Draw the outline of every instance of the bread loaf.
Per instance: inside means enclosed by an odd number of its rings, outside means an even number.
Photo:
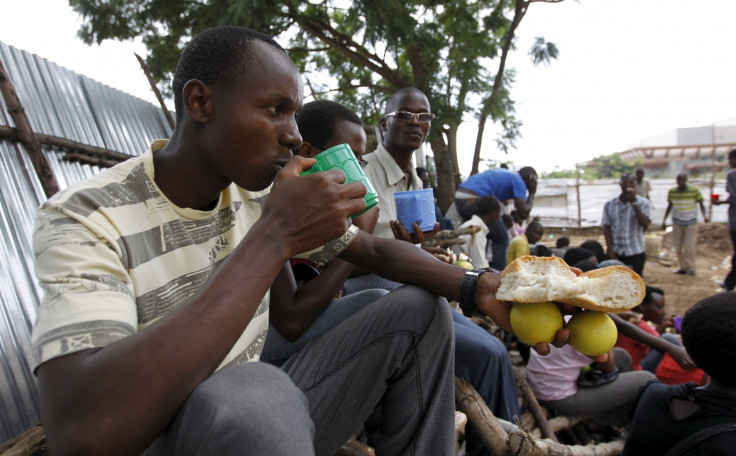
[[[501,284],[496,295],[499,300],[519,302],[535,302],[552,301],[561,302],[593,310],[618,313],[640,305],[645,293],[645,285],[640,276],[628,268],[621,266],[612,266],[592,270],[577,276],[562,259],[555,257],[524,256],[515,260],[504,269],[501,276]]]

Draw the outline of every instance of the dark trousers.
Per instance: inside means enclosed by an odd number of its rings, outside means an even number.
[[[736,285],[736,231],[730,231],[730,234],[734,251],[732,257],[732,262],[731,260],[732,267],[730,271],[724,281],[725,287],[727,291],[733,290]]]
[[[489,266],[501,272],[506,267],[507,259],[507,252],[510,241],[508,231],[502,218],[499,218],[496,224],[490,228],[487,238],[491,243],[492,254],[492,260]]]
[[[641,253],[633,255],[630,256],[618,255],[618,259],[627,265],[631,266],[634,271],[641,276],[643,275],[643,271],[646,259],[646,253]]]
[[[308,343],[279,367],[263,362],[249,362],[223,368],[201,383],[192,393],[173,422],[145,452],[145,456],[243,455],[332,456],[364,422],[374,430],[376,454],[411,456],[445,456],[454,453],[454,342],[450,308],[446,300],[413,286],[404,286],[379,299]]]

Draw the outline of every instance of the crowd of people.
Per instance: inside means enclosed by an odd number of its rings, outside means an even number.
[[[340,103],[322,100],[305,104],[301,77],[295,64],[271,37],[242,27],[222,26],[197,34],[182,52],[173,82],[177,123],[171,139],[154,141],[146,152],[52,197],[40,207],[34,231],[37,276],[44,293],[33,333],[33,368],[38,380],[42,419],[51,454],[238,455],[332,455],[361,427],[378,455],[454,455],[454,375],[470,382],[496,417],[511,421],[521,416],[512,364],[505,344],[466,317],[476,312],[486,314],[510,335],[510,303],[495,300],[502,268],[522,254],[561,255],[570,266],[585,270],[620,262],[641,273],[644,266],[642,233],[650,222],[650,203],[633,191],[634,177],[621,178],[622,194],[605,207],[606,245],[572,247],[562,239],[552,250],[540,244],[545,227],[531,217],[538,178],[534,168],[494,169],[471,176],[457,188],[453,207],[438,218],[446,227],[479,226],[479,231],[467,238],[472,271],[437,260],[438,248],[421,245],[430,232],[399,224],[393,194],[428,187],[423,170],[414,168],[412,155],[428,137],[433,116],[429,99],[419,88],[400,88],[387,98],[379,124],[382,136],[376,150],[368,151],[361,117]],[[730,423],[736,412],[734,330],[718,312],[736,317],[736,299],[728,292],[695,304],[682,320],[683,347],[665,331],[675,320],[664,311],[664,290],[650,289],[638,312],[614,317],[618,330],[632,340],[599,357],[587,358],[566,345],[569,333],[561,329],[552,344],[539,343],[529,351],[528,380],[539,400],[557,414],[590,414],[602,423],[625,427],[631,423],[630,407],[638,401],[626,446],[627,454],[654,454],[699,429]],[[305,174],[321,151],[348,143],[378,195],[379,205],[366,210],[366,187],[337,170]],[[708,383],[673,387],[651,383],[667,355],[685,372],[700,367]],[[671,197],[673,222],[685,225],[692,221],[688,186]],[[709,454],[717,454],[732,437],[720,428],[705,439]],[[471,425],[466,442],[468,455],[489,454]],[[315,274],[298,281],[295,267],[306,265]],[[654,332],[641,328],[648,320],[655,324]],[[684,261],[680,268],[688,274],[695,269]],[[456,300],[462,313],[447,303]]]

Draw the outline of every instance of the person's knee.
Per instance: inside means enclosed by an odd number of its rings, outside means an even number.
[[[420,287],[412,285],[405,285],[389,293],[390,294],[385,297],[391,301],[387,307],[394,313],[397,319],[402,319],[421,328],[425,328],[432,323],[438,324],[444,333],[453,334],[451,313],[449,304],[445,298],[436,295]]]
[[[629,353],[624,349],[619,347],[614,347],[614,361],[617,368],[622,372],[627,372],[633,370],[633,362],[631,357]]]
[[[186,405],[192,413],[200,417],[203,424],[210,427],[208,433],[224,440],[232,439],[240,441],[258,441],[267,446],[270,439],[277,444],[279,439],[298,429],[302,433],[314,434],[306,398],[283,370],[266,363],[254,362],[225,368],[200,385],[192,394]]]
[[[665,333],[660,336],[660,337],[668,342],[669,342],[675,345],[680,346],[681,344],[678,338],[673,334]]]

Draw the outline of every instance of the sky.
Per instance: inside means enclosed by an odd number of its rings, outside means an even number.
[[[736,0],[568,0],[558,4],[538,2],[531,5],[517,32],[516,50],[510,54],[507,65],[518,72],[510,94],[517,103],[517,118],[522,121],[521,138],[508,154],[495,150],[494,131],[486,130],[482,158],[513,162],[516,167],[530,165],[541,171],[572,168],[578,163],[631,148],[643,139],[679,128],[696,127],[717,123],[736,124],[736,53],[733,20],[736,15]],[[138,41],[118,42],[106,41],[101,45],[86,46],[76,35],[82,20],[63,0],[0,0],[0,41],[35,54],[108,85],[155,103],[155,98],[133,52],[145,57],[145,47]],[[548,65],[533,66],[527,53],[537,35],[557,44],[561,55]],[[475,120],[461,126],[458,145],[461,173],[469,174],[476,135]]]

